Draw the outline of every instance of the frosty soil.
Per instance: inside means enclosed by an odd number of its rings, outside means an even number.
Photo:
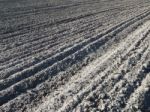
[[[150,63],[150,4],[149,0],[132,0],[122,1],[116,0],[112,1],[106,0],[95,0],[91,1],[87,0],[76,1],[72,0],[48,1],[44,0],[43,2],[27,1],[24,5],[16,0],[10,7],[4,7],[3,4],[9,4],[9,2],[0,1],[1,5],[0,6],[2,18],[0,18],[0,102],[0,111],[4,112],[21,111],[35,111],[54,112],[58,111],[63,112],[72,111],[76,112],[81,111],[115,111],[135,111],[139,110],[144,111],[148,111],[150,108],[149,102],[145,100],[149,98],[149,87],[150,83],[149,79]],[[16,8],[14,4],[20,4]]]

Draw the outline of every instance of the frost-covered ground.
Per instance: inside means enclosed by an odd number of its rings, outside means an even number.
[[[25,111],[30,112],[111,112],[123,112],[150,111],[150,0],[0,0],[0,112],[21,112]]]

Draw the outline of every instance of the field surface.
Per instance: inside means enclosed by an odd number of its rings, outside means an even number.
[[[150,112],[150,0],[0,0],[0,112],[138,112]]]

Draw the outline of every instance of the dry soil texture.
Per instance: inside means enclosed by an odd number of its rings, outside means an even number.
[[[145,112],[150,112],[150,0],[0,0],[0,112],[82,112]]]

